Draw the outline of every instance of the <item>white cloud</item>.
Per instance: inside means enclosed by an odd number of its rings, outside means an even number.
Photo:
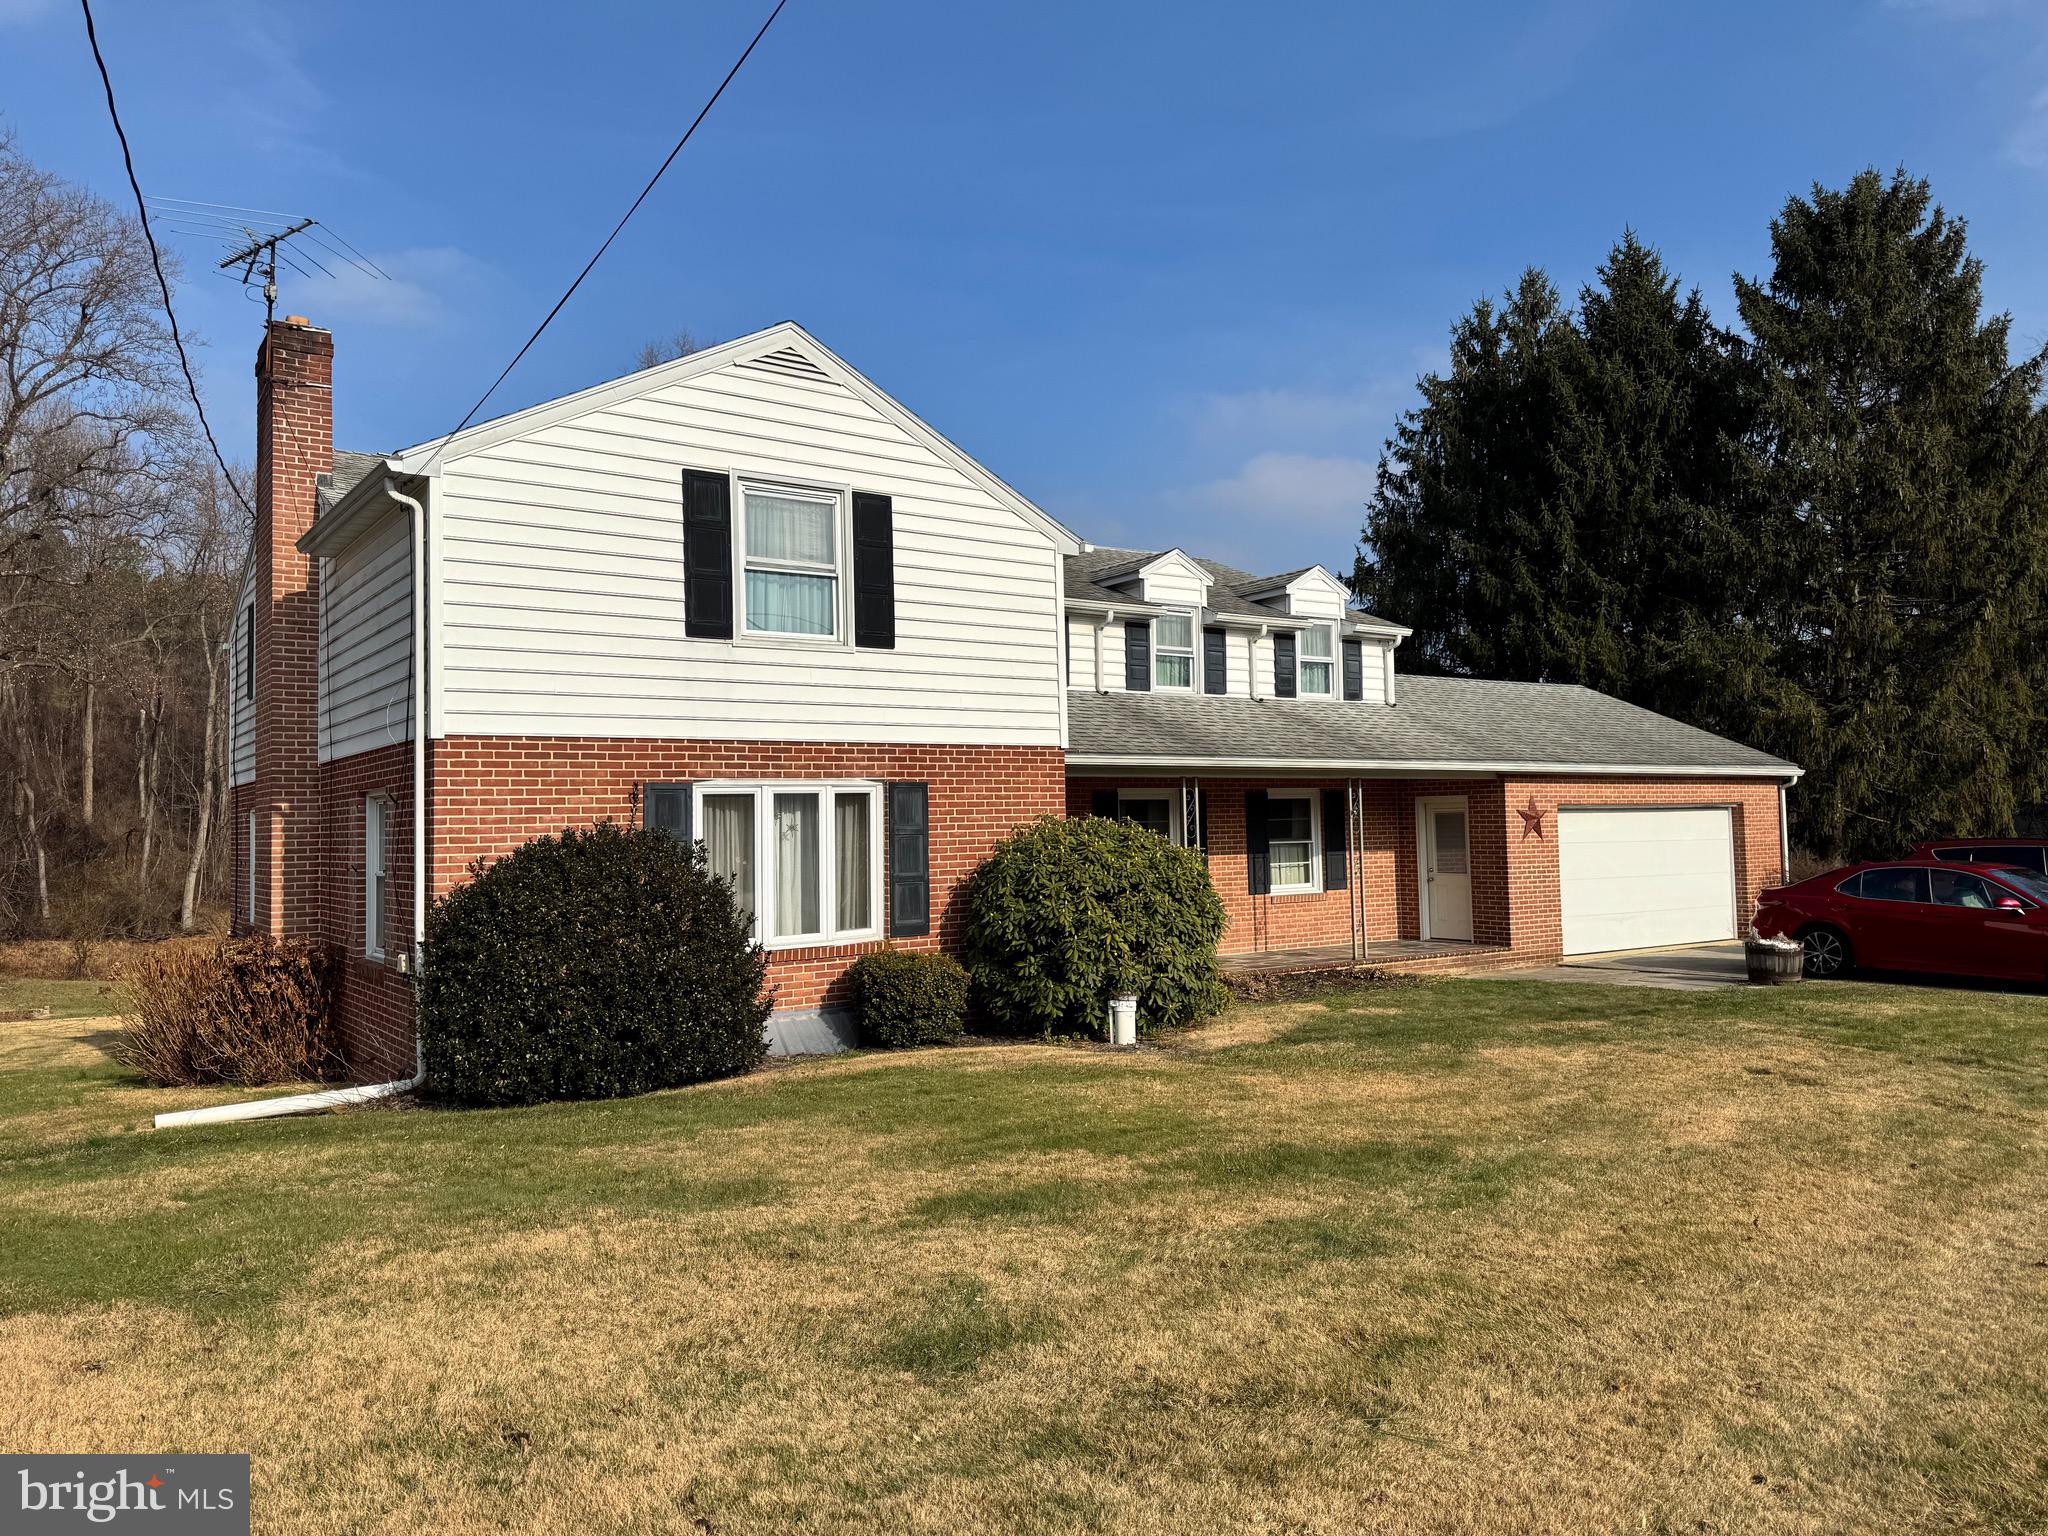
[[[368,324],[428,330],[445,323],[463,310],[475,290],[496,278],[489,265],[454,246],[430,246],[371,253],[371,260],[389,276],[377,279],[320,251],[316,252],[334,278],[296,279],[299,296],[292,297],[291,304],[315,310],[315,319],[325,316]]]
[[[1184,545],[1189,551],[1262,573],[1316,563],[1346,577],[1378,472],[1375,462],[1353,456],[1267,451],[1253,455],[1229,474],[1157,495],[1155,514],[1142,519],[1150,542]]]
[[[2027,112],[2008,139],[2007,150],[2009,157],[2018,164],[2031,168],[2048,169],[2048,90],[2044,90],[2034,97]]]

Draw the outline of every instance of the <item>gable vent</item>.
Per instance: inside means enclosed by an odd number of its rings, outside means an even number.
[[[828,380],[828,375],[814,362],[794,347],[786,347],[753,359],[741,366],[793,377],[822,381]]]

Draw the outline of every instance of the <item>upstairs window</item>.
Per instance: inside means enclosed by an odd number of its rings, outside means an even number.
[[[834,638],[839,632],[840,500],[830,493],[746,486],[742,493],[745,629],[752,634]]]
[[[1163,613],[1154,624],[1154,686],[1160,689],[1193,690],[1195,679],[1194,627],[1192,614],[1185,611]]]
[[[1300,658],[1298,672],[1299,693],[1303,695],[1330,696],[1334,690],[1334,639],[1331,627],[1318,625],[1302,632],[1300,638]]]

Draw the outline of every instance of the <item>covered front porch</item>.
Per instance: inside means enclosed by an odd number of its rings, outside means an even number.
[[[1366,964],[1454,970],[1463,959],[1481,965],[1510,947],[1507,806],[1499,778],[1480,775],[1455,778],[1174,775],[1139,770],[1069,778],[1069,814],[1117,816],[1147,825],[1176,844],[1202,849],[1228,920],[1219,949],[1227,968],[1302,970]]]

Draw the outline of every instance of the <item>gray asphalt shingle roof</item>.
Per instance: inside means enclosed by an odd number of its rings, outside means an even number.
[[[1069,691],[1070,756],[1137,761],[1223,760],[1250,764],[1337,763],[1361,767],[1437,764],[1625,768],[1695,768],[1792,773],[1794,764],[1577,685],[1536,684],[1402,675],[1395,707],[1354,702],[1239,698],[1182,694]]]
[[[336,504],[358,483],[382,463],[385,455],[336,449],[334,453],[334,466],[330,473],[320,478],[318,493],[322,510]]]

